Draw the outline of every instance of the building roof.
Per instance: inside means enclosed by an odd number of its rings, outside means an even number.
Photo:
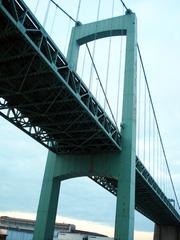
[[[19,230],[27,232],[34,232],[35,220],[18,218],[17,218],[5,216],[0,216],[0,228],[9,229]],[[70,233],[85,234],[95,236],[107,237],[106,236],[98,233],[85,231],[80,230],[76,230],[76,226],[74,224],[60,223],[56,223],[55,226],[55,231],[58,231],[62,233]]]

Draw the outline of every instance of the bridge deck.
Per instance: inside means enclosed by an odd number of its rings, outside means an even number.
[[[10,121],[52,150],[59,153],[76,152],[92,152],[103,150],[103,151],[120,150],[120,134],[118,130],[92,95],[88,89],[78,76],[69,68],[65,58],[38,22],[33,18],[31,13],[21,1],[7,1],[2,1],[1,7],[0,24],[0,96],[6,101],[1,100],[1,109],[9,109],[8,118]],[[7,112],[5,111],[4,117],[7,117]]]
[[[147,170],[143,165],[137,157],[136,162],[136,178],[135,207],[137,211],[138,211],[148,218],[154,222],[158,224],[173,225],[179,225],[180,221],[180,217],[175,208],[164,194]],[[99,177],[93,176],[92,179],[94,181],[116,196],[117,194],[117,179],[113,178],[103,177]]]
[[[45,146],[56,153],[75,153],[107,151],[121,151],[121,134],[111,121],[88,89],[75,72],[71,71],[65,58],[27,7],[22,0],[0,0],[0,115],[2,116]],[[157,223],[174,224],[179,224],[180,217],[174,208],[152,178],[139,160],[137,160],[136,169],[136,209]],[[116,179],[94,177],[94,180],[111,192],[116,194],[117,183]]]

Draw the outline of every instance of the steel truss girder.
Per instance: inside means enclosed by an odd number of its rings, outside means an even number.
[[[57,151],[57,144],[54,139],[51,139],[48,135],[47,133],[37,126],[33,126],[30,121],[27,117],[23,116],[21,112],[14,108],[9,108],[7,101],[1,98],[0,99],[0,109],[3,110],[5,109],[5,111],[0,111],[0,115],[9,121],[14,125],[22,130],[27,134],[34,138],[36,141],[41,142],[42,145],[53,151],[56,149]]]
[[[136,210],[137,210],[150,219],[158,224],[173,224],[171,223],[178,225],[180,221],[180,216],[172,204],[167,197],[163,192],[150,174],[145,167],[137,157],[136,159]],[[104,177],[92,176],[91,179],[103,187],[114,195],[116,196],[117,194],[117,179],[115,178],[109,177]],[[153,199],[150,200],[150,196],[153,196]],[[142,207],[142,201],[144,201],[144,205]],[[161,214],[157,212],[161,209]],[[140,192],[141,187],[143,189],[141,193]],[[145,198],[142,200],[143,196]]]
[[[55,75],[58,80],[62,83],[81,106],[91,117],[92,123],[96,122],[106,137],[108,137],[107,146],[102,137],[101,139],[100,148],[108,150],[120,150],[121,137],[118,129],[114,125],[100,106],[93,97],[91,93],[76,73],[71,70],[63,55],[44,30],[24,3],[20,0],[0,0],[0,10],[7,20],[6,28],[0,34],[0,41],[11,35],[12,37],[16,34],[16,30],[22,34],[25,40],[32,48],[32,57],[39,55],[45,63],[44,65],[38,66],[32,71],[29,69],[28,74],[29,78],[33,73],[38,73],[38,71],[43,70],[43,66],[46,66],[44,70],[49,69],[49,71]],[[81,146],[76,146],[74,142],[72,142],[68,149],[66,144],[61,143],[61,138],[56,139],[42,128],[32,124],[31,120],[24,114],[17,109],[18,105],[10,106],[8,102],[2,98],[0,93],[0,115],[9,121],[29,135],[49,149],[57,153],[66,153],[67,151],[78,152],[82,149],[87,140],[90,142],[89,146],[86,150],[91,150],[95,148],[95,143],[90,139],[84,139]],[[137,158],[136,165],[136,175],[141,177],[142,181],[151,194],[161,200],[161,206],[169,210],[177,220],[177,224],[180,221],[179,216],[175,209],[147,171],[139,160]],[[117,183],[116,179],[108,178],[103,178],[93,177],[93,179],[116,196],[117,187]],[[20,51],[13,52],[14,50],[14,42],[11,46],[7,45],[7,49],[3,56],[5,61],[9,61],[11,56],[14,54],[20,54]],[[142,207],[138,205],[136,208],[145,215],[153,219],[152,215],[146,213]],[[31,98],[25,94],[29,91],[21,89],[21,93],[27,101],[26,105]],[[31,54],[30,49],[24,46],[23,50],[23,54]],[[21,73],[26,73],[30,63],[28,62],[21,71]],[[92,138],[97,139],[100,133],[96,133]],[[38,106],[34,102],[34,109],[38,111]],[[48,117],[49,125],[53,124],[52,120]],[[1,89],[5,87],[0,86],[0,92],[1,94]],[[21,55],[17,55],[18,57],[19,60]],[[36,87],[32,90],[36,91]],[[9,93],[13,93],[9,89]],[[5,97],[8,95],[2,95]]]
[[[36,102],[32,104],[33,103],[20,103],[13,105],[11,105],[11,107],[19,109],[27,107],[27,108],[33,106],[35,106],[40,107],[44,105],[48,105],[52,102],[49,100],[48,102],[48,100],[44,102]],[[67,103],[65,102],[69,103],[74,100],[67,98],[67,100],[63,99],[64,100],[59,100],[55,103],[58,104]],[[7,93],[6,95],[1,95],[2,97],[7,96]],[[24,95],[28,95],[27,94],[23,92]],[[60,114],[62,113],[56,113],[56,115]],[[14,95],[14,93],[10,93],[13,95]],[[9,97],[11,95],[9,94],[8,94]],[[28,93],[31,94],[31,92]],[[1,86],[0,89],[1,91]],[[50,88],[49,91],[51,90]],[[8,107],[7,105],[6,107]]]
[[[23,35],[28,43],[32,45],[34,49],[41,57],[45,61],[48,66],[53,72],[61,81],[71,93],[75,99],[80,102],[81,105],[84,109],[96,123],[100,127],[107,137],[111,139],[112,145],[115,145],[117,150],[121,150],[120,144],[120,140],[121,136],[119,131],[116,127],[111,121],[107,115],[101,107],[97,102],[85,85],[81,80],[78,75],[69,68],[67,63],[64,57],[57,47],[41,26],[27,7],[21,0],[11,0],[6,1],[2,0],[1,3],[1,11],[16,27]]]

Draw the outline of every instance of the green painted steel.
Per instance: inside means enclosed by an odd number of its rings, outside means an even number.
[[[43,182],[40,199],[39,202],[39,207],[37,216],[35,229],[34,234],[34,238],[32,239],[44,240],[53,239],[54,229],[54,225],[56,217],[57,208],[58,200],[59,196],[60,182],[58,178],[54,177],[54,173],[56,169],[56,159],[55,159],[51,157],[49,152],[49,156],[47,160],[44,177]]]
[[[121,17],[113,18],[114,23],[123,19],[125,26],[114,24],[113,35],[126,35],[130,42],[126,50],[126,65],[123,116],[122,132],[120,133],[108,117],[86,86],[72,68],[76,68],[73,64],[77,59],[79,46],[94,39],[95,33],[95,23],[89,24],[93,27],[86,32],[84,25],[77,26],[74,34],[78,42],[76,54],[68,56],[69,63],[22,0],[0,0],[0,115],[52,151],[49,156],[42,189],[43,189],[40,201],[36,232],[38,239],[45,239],[46,234],[52,234],[60,183],[60,175],[62,180],[71,177],[87,175],[99,183],[109,191],[117,195],[116,234],[115,238],[120,239],[122,234],[124,239],[129,239],[133,232],[133,222],[135,179],[135,126],[135,90],[136,54],[135,50],[136,40],[136,28],[135,15],[131,14]],[[173,206],[140,161],[136,159],[136,209],[157,223],[173,225],[180,223],[180,217]],[[104,23],[108,24],[111,20],[105,20],[98,23],[96,39],[108,36],[108,26],[103,28]],[[44,225],[51,226],[48,230],[44,230]],[[71,40],[71,49],[74,42]],[[71,61],[72,67],[68,66]],[[59,155],[65,153],[69,155]],[[123,229],[121,234],[119,229]],[[78,160],[80,165],[78,169]],[[102,162],[104,167],[102,170]]]
[[[107,37],[114,36],[125,36],[127,32],[128,23],[128,19],[129,19],[128,15],[123,15],[125,16],[121,16],[103,20],[95,22],[82,25],[82,24],[78,23],[72,30],[69,46],[67,54],[67,60],[73,70],[76,70],[78,59],[79,50],[80,46],[89,42]]]
[[[71,37],[70,46],[68,50],[67,58],[71,65],[74,70],[76,69],[78,56],[79,46],[92,40],[109,36],[122,35],[127,35],[127,43],[126,62],[125,79],[124,83],[125,87],[124,92],[124,96],[123,119],[124,127],[123,131],[124,135],[124,139],[123,141],[124,145],[123,150],[121,156],[122,159],[127,159],[123,165],[118,167],[121,169],[119,176],[119,182],[118,186],[119,192],[117,196],[120,195],[121,197],[117,197],[117,204],[116,227],[115,238],[120,239],[123,235],[125,239],[133,239],[133,226],[134,218],[133,220],[134,210],[135,172],[135,121],[136,111],[135,113],[136,103],[135,101],[136,97],[136,31],[136,21],[134,16],[125,15],[125,16],[93,23],[84,25],[79,25],[74,28]],[[126,214],[122,213],[126,212]]]
[[[136,186],[135,203],[135,207],[137,211],[138,211],[151,220],[156,223],[162,225],[179,225],[180,221],[180,216],[179,214],[160,188],[144,166],[138,158],[136,158]],[[92,179],[94,181],[116,196],[117,196],[117,179],[110,177],[103,177],[93,176]]]
[[[48,148],[52,151],[58,153],[78,152],[115,151],[121,150],[120,142],[121,138],[120,132],[110,119],[80,78],[69,66],[65,58],[32,14],[23,1],[2,1],[1,8],[2,13],[1,22],[2,35],[9,37],[9,41],[2,41],[1,76],[1,81],[8,82],[9,86],[1,91],[1,95],[4,99],[1,105],[1,109],[9,109],[9,112],[1,112],[1,115]],[[17,60],[11,72],[6,72],[3,65],[12,64],[13,60]],[[8,22],[4,22],[3,14],[8,18]],[[11,34],[16,39],[16,43],[11,39]],[[13,32],[14,28],[18,28],[18,32]],[[20,47],[17,48],[16,44]]]
[[[98,38],[116,34],[126,34],[127,38],[126,45],[126,54],[125,71],[124,84],[123,107],[123,128],[122,135],[123,135],[122,144],[123,148],[113,162],[114,157],[111,153],[108,161],[107,153],[103,156],[99,156],[97,153],[89,156],[80,155],[76,156],[69,154],[66,157],[62,156],[55,156],[57,164],[55,169],[54,178],[56,177],[64,179],[81,176],[91,176],[95,175],[102,176],[113,176],[118,180],[117,195],[116,220],[115,225],[115,234],[114,239],[120,240],[121,239],[128,240],[133,239],[134,229],[135,188],[135,163],[136,155],[135,151],[136,147],[135,145],[136,139],[136,73],[137,51],[136,47],[137,43],[136,38],[136,18],[134,14],[127,14],[129,15],[122,16],[115,19],[104,20],[99,23],[88,24],[79,27],[78,25],[74,28],[70,43],[69,54],[72,56],[68,58],[72,68],[76,65],[78,58],[78,44],[86,41],[90,41],[96,33]],[[48,224],[45,225],[43,230],[40,224],[44,219],[48,219],[44,222],[48,223],[49,202],[47,202],[47,208],[44,215],[39,214],[39,210],[38,210],[36,230],[34,236],[34,240],[37,239],[52,238],[51,230],[47,237],[46,228],[54,228]],[[46,183],[42,189],[42,195],[46,190]],[[40,202],[39,209],[41,209],[45,201]],[[57,206],[57,204],[52,203],[51,208],[55,205]],[[51,200],[51,195],[46,198]],[[112,25],[114,25],[114,29],[112,30]],[[57,167],[59,163],[61,167]],[[107,168],[107,162],[109,163]],[[53,183],[53,177],[51,181]],[[50,192],[49,194],[54,194]]]
[[[44,180],[43,181],[41,199],[39,205],[37,217],[37,222],[34,235],[34,240],[39,239],[37,240],[48,239],[52,239],[52,231],[54,228],[54,223],[48,221],[52,216],[50,211],[51,207],[54,211],[56,205],[57,207],[57,202],[49,201],[53,198],[51,189],[52,191],[54,179],[60,182],[66,179],[83,176],[91,176],[95,175],[102,176],[112,176],[118,178],[121,173],[121,166],[123,165],[123,161],[121,159],[121,153],[114,153],[84,154],[82,155],[78,154],[74,155],[74,154],[59,155],[49,152]],[[57,185],[58,191],[59,189],[59,185]],[[47,229],[49,230],[47,233]]]
[[[53,179],[56,177],[62,180],[69,178],[83,176],[112,176],[116,178],[118,182],[117,193],[116,219],[115,224],[115,234],[114,239],[118,240],[122,239],[129,240],[133,239],[134,229],[135,188],[135,163],[136,155],[135,151],[136,135],[136,87],[137,55],[136,24],[136,18],[134,13],[130,14],[113,19],[104,20],[96,23],[77,26],[73,29],[73,31],[68,52],[69,57],[67,58],[70,63],[71,68],[75,68],[78,58],[79,45],[88,42],[93,39],[93,35],[97,35],[97,38],[106,37],[113,35],[122,35],[126,34],[127,39],[126,44],[126,54],[125,71],[124,84],[123,105],[122,122],[123,120],[122,141],[122,152],[115,154],[110,153],[102,154],[80,155],[68,154],[67,156],[59,155],[55,155],[51,161],[53,165],[56,158],[56,167],[53,167],[54,171],[54,175],[50,182],[53,183]],[[48,220],[50,218],[49,211],[49,207],[50,201],[46,201],[52,197],[49,196],[45,199],[46,184],[43,184],[42,191],[42,199],[44,195],[44,200],[40,201],[37,217],[37,222],[34,235],[34,240],[44,239],[45,235],[47,239],[51,239],[54,226],[53,222],[49,223]],[[44,214],[41,213],[42,205],[45,209]],[[53,202],[51,207],[57,206],[57,203]],[[42,228],[41,222],[46,219],[45,223]],[[47,188],[47,194],[49,195],[50,193]],[[48,234],[46,228],[50,229]],[[45,174],[45,179],[48,178]],[[48,158],[48,164],[50,161]]]
[[[124,83],[123,100],[122,123],[122,149],[120,165],[120,170],[118,178],[117,191],[117,207],[116,211],[115,234],[115,240],[119,240],[124,239],[129,240],[133,239],[134,229],[134,219],[135,197],[135,170],[136,148],[136,86],[137,64],[137,39],[136,18],[135,14],[132,13],[127,15],[126,30],[127,28],[126,39],[126,49],[125,70]]]

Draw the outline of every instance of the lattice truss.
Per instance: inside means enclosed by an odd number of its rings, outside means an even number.
[[[86,153],[102,151],[117,151],[121,150],[121,136],[119,131],[109,118],[77,74],[70,69],[65,58],[27,7],[21,0],[0,0],[0,115],[28,134],[46,147],[57,153]],[[173,206],[155,182],[141,162],[137,158],[136,163],[136,208],[146,216],[158,223],[170,224],[174,223],[179,225],[180,217]],[[95,181],[112,193],[116,195],[117,191],[117,179],[104,177],[93,177],[94,182]]]
[[[70,69],[64,57],[24,3],[14,0],[12,1],[1,1],[3,13],[0,16],[0,42],[1,46],[0,51],[0,79],[1,115],[48,148],[55,152],[80,152],[108,150],[120,150],[120,140],[121,136],[118,130],[77,74]],[[10,20],[5,20],[3,14],[5,14]]]
[[[178,213],[167,197],[163,192],[144,166],[138,158],[136,158],[136,179],[135,202],[135,206],[138,211],[153,221],[160,224],[172,224],[176,224],[180,221],[180,217]],[[117,197],[117,185],[118,183],[116,178],[112,177],[105,177],[93,176],[90,178],[111,193]],[[159,203],[162,201],[163,204]]]

